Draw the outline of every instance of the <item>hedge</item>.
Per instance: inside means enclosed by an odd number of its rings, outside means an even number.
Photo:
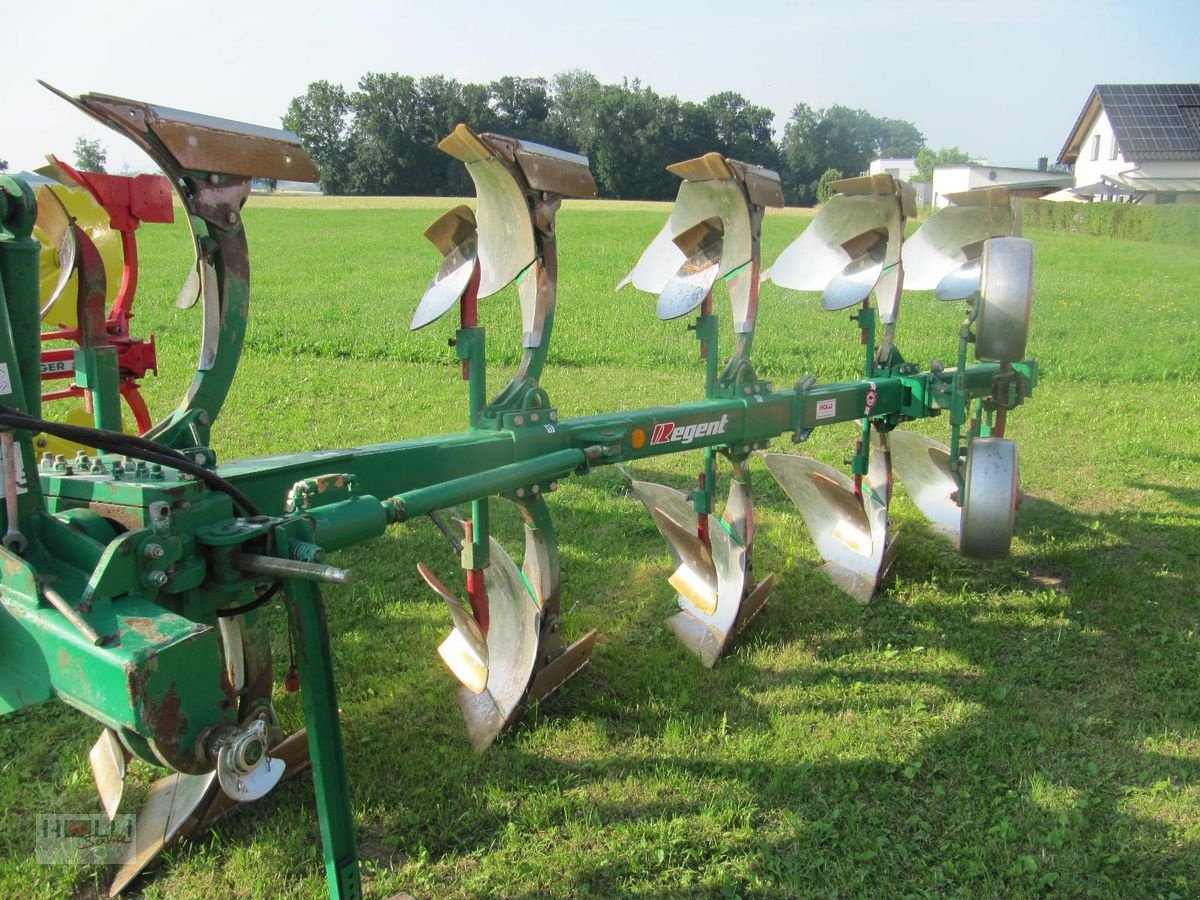
[[[1023,226],[1027,228],[1077,233],[1129,240],[1198,246],[1200,242],[1200,205],[1145,205],[1111,202],[1077,203],[1022,199],[1020,203]]]

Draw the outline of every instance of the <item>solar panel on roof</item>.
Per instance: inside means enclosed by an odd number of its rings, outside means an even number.
[[[1175,84],[1171,85],[1098,85],[1096,89],[1104,106],[1123,152],[1132,159],[1200,159],[1200,84]]]

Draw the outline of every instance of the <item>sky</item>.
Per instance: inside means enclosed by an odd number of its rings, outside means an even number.
[[[818,109],[839,104],[914,123],[933,148],[956,146],[994,165],[1034,166],[1041,155],[1055,159],[1095,83],[1200,82],[1194,42],[1200,30],[1200,2],[1190,0],[1008,0],[984,3],[962,0],[822,2],[762,0],[745,4],[696,0],[688,3],[611,0],[591,3],[459,0],[455,3],[368,0],[274,3],[208,4],[195,0],[126,0],[111,4],[60,0],[51,6],[16,0],[6,10],[5,72],[0,84],[0,155],[13,171],[40,166],[49,152],[71,161],[76,138],[100,139],[112,172],[149,170],[153,164],[128,142],[36,84],[38,77],[72,94],[100,92],[262,125],[278,126],[290,100],[319,79],[353,88],[367,72],[452,76],[460,81],[487,82],[505,75],[550,77],[568,69],[586,69],[606,83],[636,78],[659,93],[696,101],[728,89],[774,111],[779,131],[797,101]]]

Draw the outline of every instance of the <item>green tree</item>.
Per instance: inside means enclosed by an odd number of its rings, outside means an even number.
[[[827,202],[834,194],[832,183],[843,178],[842,172],[834,168],[828,168],[821,176],[817,184],[816,195],[818,202],[823,203]]]
[[[75,166],[80,171],[101,173],[105,172],[106,153],[98,140],[89,140],[83,137],[79,137],[74,146]]]
[[[322,190],[328,194],[345,194],[349,187],[349,164],[352,153],[351,128],[349,120],[351,105],[349,96],[341,86],[323,80],[310,83],[305,94],[292,99],[283,120],[283,125],[298,135],[306,150],[320,170]]]
[[[864,110],[837,105],[816,112],[805,103],[798,103],[785,127],[781,147],[782,164],[785,192],[793,202],[809,203],[814,201],[821,173],[832,168],[852,176],[866,171],[871,161],[879,156],[912,156],[924,144],[924,137],[911,122],[877,117]]]
[[[711,118],[716,144],[710,148],[735,159],[773,168],[779,166],[779,152],[773,134],[774,112],[768,108],[751,104],[740,94],[728,91],[713,95],[706,99],[703,106]]]
[[[957,147],[943,148],[935,151],[923,146],[916,155],[917,172],[914,176],[914,182],[932,183],[933,170],[936,165],[947,165],[962,164],[970,162],[970,155]]]

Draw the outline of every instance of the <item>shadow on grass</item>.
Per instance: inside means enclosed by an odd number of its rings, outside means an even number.
[[[421,557],[450,572],[456,561],[431,528],[356,550],[341,560],[386,580],[381,592],[333,591],[328,597],[360,841],[372,880],[417,892],[515,896],[722,893],[877,895],[882,892],[1030,895],[1051,890],[1068,894],[1189,896],[1200,888],[1193,792],[1200,774],[1195,755],[1198,617],[1173,561],[1195,561],[1195,515],[1182,514],[1174,526],[1134,509],[1086,517],[1033,497],[1021,508],[1018,557],[990,566],[962,560],[913,517],[902,515],[906,545],[881,595],[865,610],[841,595],[821,574],[763,544],[758,554],[760,571],[782,570],[771,602],[715,670],[703,670],[661,624],[673,607],[666,551],[634,500],[618,536],[628,547],[619,558],[588,552],[588,538],[569,533],[616,493],[613,484],[599,482],[555,499],[563,545],[568,637],[599,626],[603,642],[593,663],[481,757],[466,749],[450,682],[432,652],[449,624],[411,571]],[[321,869],[310,781],[306,776],[218,826],[216,834],[169,857],[186,872],[250,840],[291,850],[290,877]],[[290,818],[287,830],[264,827]]]

